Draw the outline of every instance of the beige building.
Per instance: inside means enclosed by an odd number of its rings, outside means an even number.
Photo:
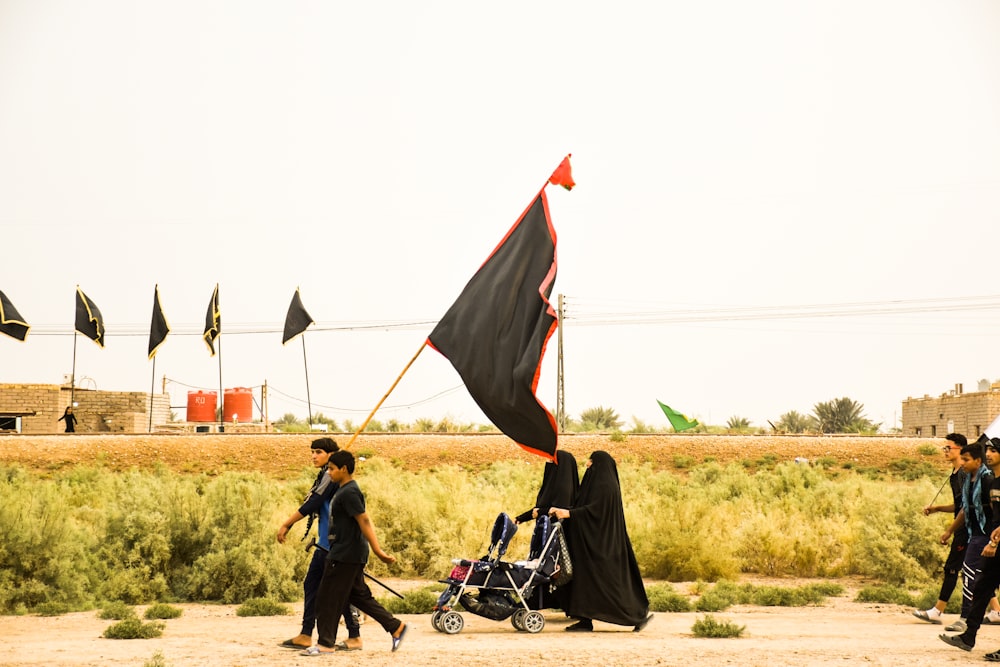
[[[964,435],[971,441],[977,439],[983,431],[1000,413],[1000,383],[996,382],[980,381],[978,391],[965,393],[961,384],[957,384],[954,389],[937,397],[925,396],[921,398],[908,397],[902,404],[902,435],[926,437],[942,437],[951,432],[957,432]]]
[[[36,434],[57,433],[65,431],[64,422],[58,421],[73,399],[77,404],[74,410],[77,420],[76,431],[83,433],[109,432],[130,433],[145,433],[150,431],[150,415],[152,411],[152,429],[163,425],[170,421],[170,396],[166,394],[153,394],[138,392],[120,392],[91,390],[78,387],[74,391],[68,385],[32,384],[0,384],[0,432],[15,432]]]

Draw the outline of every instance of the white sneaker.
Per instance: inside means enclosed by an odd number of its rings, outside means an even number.
[[[942,624],[942,618],[941,620],[942,613],[935,607],[933,607],[928,610],[916,610],[912,612],[914,616],[922,620],[935,624]]]
[[[967,628],[966,621],[960,618],[950,625],[945,627],[945,630],[951,632],[957,632],[961,633],[965,632]]]
[[[991,611],[985,615],[982,622],[984,624],[1000,624],[1000,612],[996,611]]]

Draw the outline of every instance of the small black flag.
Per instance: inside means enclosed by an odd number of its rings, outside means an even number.
[[[304,307],[301,300],[298,288],[294,295],[287,312],[284,327],[282,343],[285,344],[294,337],[304,332],[310,324],[314,324],[314,321]]]
[[[158,348],[164,341],[170,329],[162,310],[157,286],[154,287],[154,301],[150,328],[148,352],[148,358],[152,360],[155,356]]]
[[[2,291],[0,291],[0,332],[24,342],[28,333],[30,326],[25,322],[20,314]]]
[[[104,343],[105,327],[101,313],[97,306],[86,296],[78,286],[76,293],[76,309],[75,330],[90,338],[103,349]]]
[[[221,321],[219,305],[219,290],[218,283],[215,287],[206,315],[206,323],[203,337],[210,351],[211,356],[215,356],[214,342],[221,332]]]

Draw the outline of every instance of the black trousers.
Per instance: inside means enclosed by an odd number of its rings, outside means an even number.
[[[333,648],[336,642],[340,614],[349,603],[380,624],[385,631],[393,635],[403,624],[376,601],[364,579],[364,564],[336,562],[328,559],[325,564],[325,568],[317,598],[317,615],[318,645],[328,648]]]
[[[316,546],[304,581],[304,600],[301,635],[311,635],[316,624],[316,603],[319,587],[325,567],[326,552],[320,548]],[[349,605],[343,609],[343,615],[349,638],[360,638],[360,626],[352,613]]]

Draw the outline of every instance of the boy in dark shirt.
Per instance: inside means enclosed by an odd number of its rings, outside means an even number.
[[[967,474],[962,491],[962,509],[941,539],[942,544],[946,543],[948,538],[964,525],[968,532],[968,541],[963,564],[963,601],[960,619],[945,628],[947,631],[964,632],[967,628],[967,618],[972,604],[973,592],[985,560],[983,549],[989,541],[989,532],[992,521],[992,511],[990,507],[990,490],[994,477],[992,472],[983,462],[984,457],[983,446],[977,442],[967,445],[961,449],[962,468]]]
[[[278,543],[284,543],[292,526],[304,517],[309,517],[306,534],[314,518],[318,520],[318,539],[303,583],[304,597],[302,622],[300,634],[279,644],[286,648],[306,649],[312,645],[312,633],[316,623],[316,600],[324,568],[326,554],[329,548],[328,542],[330,510],[330,502],[337,488],[327,473],[327,463],[332,453],[339,450],[337,443],[330,437],[322,437],[312,441],[310,446],[313,465],[319,469],[317,476],[304,502],[279,528],[277,536]],[[360,650],[362,646],[359,621],[348,606],[344,611],[343,617],[348,631],[348,639],[340,645],[343,650]]]
[[[1000,561],[997,557],[998,540],[1000,540],[1000,479],[996,478],[1000,470],[1000,438],[993,438],[986,443],[986,461],[993,473],[988,490],[989,501],[992,507],[989,529],[988,541],[979,552],[982,558],[982,570],[975,583],[972,602],[966,618],[966,628],[960,635],[940,635],[942,641],[969,652],[974,647],[978,630],[982,622],[989,600],[993,596],[1000,581]],[[1000,662],[1000,650],[984,656],[987,661]],[[970,539],[970,552],[973,546]]]
[[[380,560],[388,564],[395,562],[395,558],[384,551],[380,546],[372,523],[366,512],[365,498],[353,477],[356,462],[349,451],[340,450],[331,455],[328,462],[328,476],[339,487],[331,502],[330,548],[318,594],[317,643],[301,654],[313,656],[335,652],[339,612],[349,603],[377,622],[391,635],[393,653],[399,648],[408,629],[407,625],[392,615],[374,599],[364,579],[364,567],[367,562],[370,548]]]

